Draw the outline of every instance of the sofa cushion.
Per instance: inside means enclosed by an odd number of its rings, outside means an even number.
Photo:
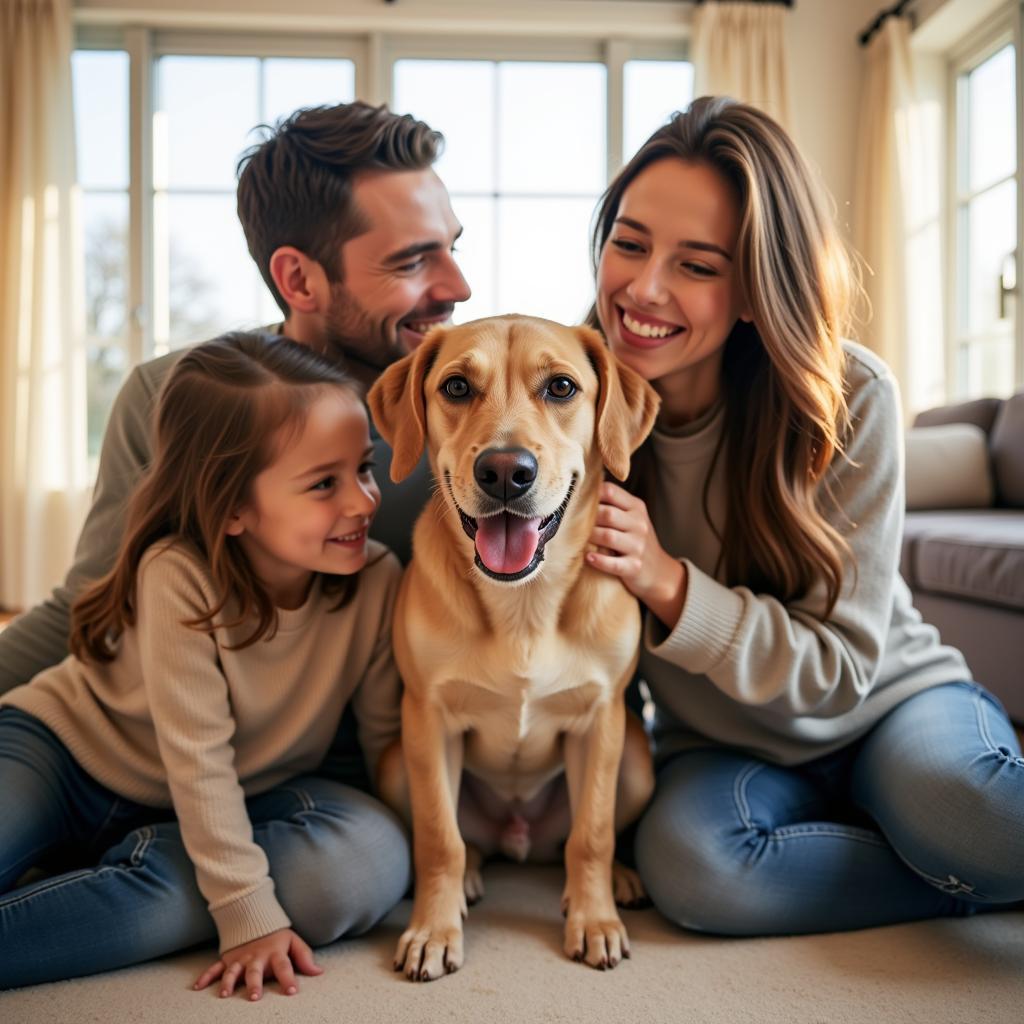
[[[905,433],[905,448],[906,508],[911,509],[951,509],[989,507],[993,502],[993,487],[986,433],[976,425],[965,423],[953,423],[948,425],[913,428]]]
[[[1000,504],[1011,507],[1024,508],[1024,392],[1020,392],[1003,402],[993,425],[990,441],[990,448],[996,484],[997,498]]]
[[[1012,718],[1019,723],[1024,723],[1024,688],[1021,676],[1022,633],[1024,629],[1024,612],[915,590],[914,604],[926,622],[938,629],[942,642],[958,649],[964,654],[973,677],[1001,700]]]
[[[913,589],[988,603],[1024,611],[1024,516],[1012,510],[987,509],[955,512],[920,511],[907,514],[900,570]]]
[[[953,423],[971,423],[983,430],[986,434],[990,432],[1002,404],[1001,399],[991,397],[978,399],[952,405],[938,407],[923,411],[916,416],[913,426],[918,427],[938,426]]]

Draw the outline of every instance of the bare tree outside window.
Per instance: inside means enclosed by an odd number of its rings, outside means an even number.
[[[125,254],[127,250],[127,226],[113,218],[98,218],[88,226],[85,241],[85,273],[87,348],[88,414],[88,450],[91,456],[98,454],[110,408],[128,370],[128,358],[125,346],[127,306]],[[197,271],[192,263],[174,250],[179,247],[172,241],[172,252],[169,302],[172,318],[184,334],[196,342],[207,340],[218,331],[213,285]]]

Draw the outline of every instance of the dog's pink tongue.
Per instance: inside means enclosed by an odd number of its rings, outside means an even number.
[[[477,553],[485,566],[493,572],[504,574],[518,573],[527,567],[535,555],[539,540],[539,517],[529,519],[507,513],[477,519],[478,525],[475,541]]]

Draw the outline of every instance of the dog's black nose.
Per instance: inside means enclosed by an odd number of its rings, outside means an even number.
[[[523,447],[486,449],[478,456],[474,465],[474,473],[477,483],[484,492],[498,500],[505,502],[520,496],[529,490],[537,476],[538,466],[535,456]]]

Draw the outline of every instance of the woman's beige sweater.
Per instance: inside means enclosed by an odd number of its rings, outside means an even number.
[[[961,653],[941,643],[935,629],[922,621],[899,570],[904,504],[902,425],[896,383],[882,361],[861,346],[847,342],[846,386],[852,429],[828,473],[828,488],[834,499],[825,515],[847,544],[842,592],[827,619],[825,585],[819,580],[805,595],[786,601],[742,585],[727,586],[719,563],[727,502],[727,474],[745,469],[726,465],[726,451],[714,457],[725,423],[724,406],[674,434],[655,428],[636,490],[646,501],[660,544],[687,567],[687,588],[681,614],[670,630],[648,612],[639,672],[649,685],[656,706],[655,735],[659,759],[696,747],[730,747],[780,765],[801,764],[853,743],[902,701],[929,687],[971,678]]]

